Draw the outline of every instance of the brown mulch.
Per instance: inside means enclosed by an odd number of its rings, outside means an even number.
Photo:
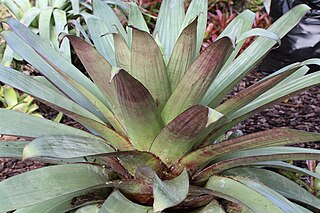
[[[313,132],[320,132],[320,86],[308,90],[298,95],[279,104],[269,108],[239,124],[236,128],[240,130],[245,134],[256,132],[279,127],[286,127]],[[30,161],[22,161],[15,159],[0,158],[0,181],[4,179],[20,173],[38,168],[47,165],[42,163]],[[265,76],[260,73],[254,71],[239,83],[232,93],[235,94],[240,91],[256,82]],[[40,112],[44,117],[53,119],[57,115],[56,111],[52,110],[44,105],[40,104]],[[83,129],[82,126],[71,120],[64,117],[62,123],[79,128]],[[310,143],[306,145],[300,145],[298,146],[320,149],[320,143]],[[0,141],[5,139],[0,137]]]

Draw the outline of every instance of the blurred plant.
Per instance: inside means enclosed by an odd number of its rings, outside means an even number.
[[[21,95],[17,92],[11,87],[5,86],[0,86],[0,102],[4,108],[21,112],[28,114],[35,115],[39,117],[43,117],[38,113],[35,111],[39,108],[38,107],[37,105],[33,103],[33,99],[30,95],[24,94]]]

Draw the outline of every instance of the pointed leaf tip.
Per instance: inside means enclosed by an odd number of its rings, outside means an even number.
[[[154,212],[160,212],[166,209],[177,205],[186,199],[187,195],[189,191],[189,179],[188,174],[186,170],[184,170],[179,176],[171,180],[168,180],[162,181],[155,173],[154,178],[153,192],[154,196],[154,205],[153,203]]]

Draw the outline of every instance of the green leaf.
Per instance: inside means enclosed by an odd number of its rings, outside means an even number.
[[[212,190],[226,195],[240,202],[248,207],[253,211],[257,213],[262,213],[271,212],[285,213],[268,199],[258,192],[231,178],[226,177],[212,176],[207,183],[205,187]]]
[[[260,162],[252,164],[252,165],[257,166],[261,166],[265,168],[273,168],[285,170],[289,171],[296,172],[313,177],[318,178],[320,178],[320,174],[318,174],[307,169],[304,169],[297,166],[295,166],[291,164],[280,161],[268,161],[264,162]]]
[[[46,103],[50,103],[51,106],[54,105],[56,109],[63,109],[68,111],[94,120],[99,122],[99,119],[94,115],[88,111],[64,96],[57,92],[42,84],[38,81],[22,73],[7,67],[0,66],[0,80],[4,83],[10,85],[39,99]]]
[[[74,66],[61,56],[60,53],[51,48],[49,44],[41,39],[29,29],[20,23],[13,19],[6,20],[6,21],[19,37],[23,39],[25,42],[27,44],[53,65],[58,68],[68,76],[72,76],[73,79],[88,89],[92,93],[98,97],[98,98],[103,100],[101,93],[93,82]],[[46,76],[53,81],[57,76],[53,74]],[[44,69],[38,69],[39,71],[44,72],[48,75],[50,68],[46,73]],[[15,38],[13,38],[14,42],[12,43],[19,41]],[[27,50],[21,52],[31,53],[27,51]],[[39,61],[39,57],[35,58]],[[61,84],[55,84],[60,85]],[[21,55],[23,54],[18,54]]]
[[[180,81],[183,77],[186,72],[193,62],[194,62],[195,58],[197,27],[197,19],[196,19],[183,30],[176,42],[171,56],[167,67],[167,71],[170,84],[171,90],[174,91]]]
[[[154,195],[154,205],[153,203],[154,212],[160,212],[167,208],[169,208],[179,204],[180,203],[186,198],[189,190],[189,179],[188,174],[186,170],[184,170],[179,176],[171,180],[167,180],[163,181],[156,175],[154,177],[153,193]]]
[[[104,183],[109,180],[109,175],[106,170],[94,165],[84,164],[69,164],[65,165],[60,165],[47,167],[21,174],[5,180],[0,183],[0,212],[14,210],[18,208],[26,207],[35,204],[55,198],[88,189]]]
[[[234,18],[223,31],[218,37],[217,39],[219,39],[225,36],[232,38],[237,38],[243,33],[251,29],[255,19],[255,13],[254,13],[249,10],[245,10]],[[236,45],[236,47],[230,56],[222,69],[223,70],[225,70],[225,67],[229,66],[229,65],[238,55],[245,41],[243,40],[244,41],[239,41]],[[218,75],[222,74],[220,72]]]
[[[165,124],[167,124],[171,121],[178,115],[191,106],[199,103],[202,99],[207,89],[228,57],[231,53],[232,47],[232,43],[229,38],[224,38],[215,42],[204,51],[196,60],[190,67],[179,83],[176,88],[171,95],[164,108],[162,112],[162,116],[164,120]]]
[[[6,102],[8,108],[11,108],[17,105],[18,103],[18,97],[16,92],[12,87],[8,87],[4,89],[3,96]]]
[[[5,158],[21,158],[22,156],[23,148],[26,147],[24,146],[30,142],[31,141],[1,141],[0,144],[0,157]]]
[[[65,11],[59,9],[55,9],[53,12],[54,23],[55,23],[54,29],[54,33],[51,38],[51,40],[54,45],[56,49],[58,49],[62,56],[70,62],[71,62],[71,54],[70,45],[69,41],[65,40],[61,41],[61,43],[59,43],[59,34],[62,33],[68,33],[68,28],[64,28],[67,24],[67,15]]]
[[[178,116],[166,126],[164,127],[154,140],[150,148],[150,151],[158,156],[164,162],[169,166],[173,164],[187,153],[193,148],[197,146],[217,124],[223,118],[222,114],[207,107],[199,105],[194,105],[196,106],[191,107],[182,113]]]
[[[55,66],[53,67],[49,65],[55,65],[47,63],[51,61],[46,61],[43,57],[39,55],[39,52],[37,52],[31,47],[35,47],[37,45],[29,46],[20,38],[13,32],[9,31],[5,31],[1,33],[5,38],[9,45],[13,48],[15,52],[21,53],[25,59],[25,60],[29,61],[32,65],[49,79],[51,80],[53,84],[58,85],[61,91],[62,91],[78,103],[79,103],[89,111],[99,115],[100,113],[93,104],[68,82],[58,73],[56,71],[54,68],[60,68]],[[75,73],[71,74],[72,77],[76,76],[76,72],[81,72],[76,69]],[[60,62],[59,65],[64,65],[69,64],[66,62]],[[49,47],[44,50],[53,50],[53,48]],[[92,88],[97,88],[90,80],[91,84],[85,84],[88,85],[92,84],[95,86]],[[99,91],[100,95],[96,97],[101,97],[101,94]],[[25,37],[33,37],[28,35]],[[63,58],[60,54],[59,57]],[[85,79],[89,80],[86,76]],[[36,42],[40,45],[41,43]]]
[[[271,39],[277,42],[279,47],[281,45],[281,41],[278,35],[270,31],[260,28],[255,28],[250,30],[249,30],[241,34],[237,39],[237,43],[241,42],[241,41],[245,40],[250,37],[257,36],[259,36]]]
[[[246,89],[240,92],[236,95],[230,99],[226,101],[215,109],[223,114],[228,118],[230,114],[232,114],[235,112],[248,104],[263,93],[267,91],[277,84],[283,80],[291,74],[300,68],[298,64],[294,66],[290,67],[277,75],[270,77],[272,78],[267,78],[266,80],[262,80]]]
[[[219,75],[211,85],[201,103],[207,105],[214,107],[222,100],[225,95],[231,91],[234,87],[243,77],[245,75],[255,67],[266,53],[276,44],[276,41],[271,40],[267,38],[259,37],[238,57],[227,67],[221,71],[221,75]],[[285,14],[274,23],[268,30],[276,34],[281,38],[289,32],[301,19],[310,8],[305,5],[298,5]]]
[[[277,161],[300,160],[316,160],[320,159],[320,151],[316,150],[288,147],[267,147],[269,148],[264,148],[248,150],[243,150],[228,154],[225,155],[216,159],[217,163],[215,163],[198,173],[193,177],[195,183],[201,183],[205,181],[213,175],[218,174],[229,169],[234,168],[240,166],[244,166],[249,165],[253,163],[264,161]]]
[[[128,46],[120,35],[115,33],[113,36],[115,48],[116,60],[118,67],[125,70],[130,73],[131,67],[131,52]],[[129,29],[131,29],[130,27]]]
[[[296,209],[298,208],[292,203],[281,195],[268,187],[260,183],[249,178],[237,177],[233,177],[233,179],[245,185],[255,191],[259,193],[268,199],[277,206],[284,212],[289,213],[304,213],[300,209]]]
[[[202,168],[210,162],[220,156],[227,153],[233,152],[237,152],[241,150],[253,148],[273,146],[289,145],[297,143],[315,142],[320,140],[320,134],[282,128],[278,128],[280,129],[275,129],[263,131],[239,137],[208,146],[202,148],[192,152],[179,160],[174,166],[172,170],[177,172],[177,173],[181,172],[186,167],[191,174]]]
[[[95,47],[99,52],[111,65],[115,66],[116,64],[114,49],[114,42],[111,33],[117,32],[115,28],[110,29],[105,25],[101,19],[93,15],[82,12],[81,15],[83,16],[89,31],[90,37],[94,43]]]
[[[39,34],[41,38],[49,42],[51,39],[51,29],[50,29],[53,25],[51,21],[51,19],[53,11],[53,7],[46,7],[46,8],[42,10],[39,16]]]
[[[226,171],[222,174],[236,176],[244,176],[261,182],[272,189],[281,194],[285,197],[296,202],[309,205],[307,207],[314,207],[315,211],[319,211],[320,200],[300,186],[296,183],[275,172],[263,169],[253,168],[237,168]]]
[[[82,196],[86,196],[91,191],[89,190],[84,190],[82,191],[73,193],[57,197],[57,198],[52,199],[30,206],[20,209],[16,210],[15,213],[33,213],[38,212],[45,213],[49,213],[66,212],[75,208],[74,201],[78,198]]]
[[[206,30],[207,19],[208,1],[206,0],[198,0],[196,1],[191,1],[191,3],[188,9],[183,22],[181,31],[184,27],[185,27],[189,25],[191,21],[198,17],[197,32],[197,40],[195,54],[196,58],[199,54],[202,44],[203,40]]]
[[[166,61],[169,61],[172,52],[174,48],[176,42],[181,31],[181,28],[185,18],[184,4],[184,0],[166,0],[162,1],[153,35],[154,38],[158,34],[161,43],[166,57]],[[192,54],[193,52],[189,53]]]
[[[141,83],[131,76],[124,70],[119,70],[117,74],[116,73],[112,80],[114,83],[116,88],[121,110],[128,135],[131,142],[136,149],[143,151],[149,150],[151,144],[154,139],[163,127],[163,125],[160,113],[151,95],[145,87]]]
[[[161,110],[167,101],[170,95],[170,87],[165,64],[160,50],[158,46],[155,41],[149,33],[137,29],[133,29],[133,33],[131,53],[131,67],[130,74],[142,83],[150,92],[153,98],[157,104],[159,109]]]
[[[77,55],[86,69],[90,76],[101,91],[104,92],[108,102],[108,105],[112,113],[108,110],[104,109],[105,113],[108,117],[110,122],[117,130],[125,135],[124,124],[121,111],[119,109],[119,103],[117,99],[115,87],[112,81],[111,83],[112,71],[112,66],[100,55],[98,51],[97,51],[89,44],[82,39],[75,36],[67,35],[67,37],[70,41]]]
[[[17,19],[21,19],[22,15],[23,17],[23,12],[15,2],[11,0],[2,0],[1,3],[14,15]]]
[[[75,135],[93,138],[97,137],[86,132],[66,125],[61,124],[48,120],[38,117],[10,110],[0,109],[0,115],[1,119],[5,120],[7,122],[0,122],[0,134],[11,135],[19,136],[30,137],[34,138],[46,135],[55,135],[64,134]]]
[[[25,13],[32,7],[30,1],[28,0],[14,0],[14,1],[23,11]]]
[[[120,213],[118,212],[125,213],[147,213],[152,211],[152,209],[153,208],[140,205],[134,203],[128,199],[118,191],[114,191],[107,199],[102,206],[99,212],[100,213]]]
[[[95,155],[104,154],[112,152],[116,150],[106,143],[108,142],[100,139],[96,139],[84,137],[63,135],[56,135],[54,136],[43,136],[36,139],[31,142],[27,145],[25,147],[23,151],[23,159],[27,159],[37,157],[67,158],[73,158],[90,156]]]
[[[123,38],[127,39],[127,34],[121,23],[119,19],[110,6],[109,6],[104,2],[100,0],[95,0],[92,2],[93,6],[93,12],[95,16],[99,17],[102,21],[107,27],[109,31],[108,31],[104,33],[109,33],[114,31],[114,27],[116,27]]]
[[[149,32],[149,30],[145,20],[144,19],[139,7],[138,6],[136,3],[132,2],[130,2],[130,10],[129,14],[128,25],[146,32]],[[128,47],[131,48],[132,44],[132,28],[130,27],[127,28],[128,32]],[[119,67],[119,64],[118,65]]]

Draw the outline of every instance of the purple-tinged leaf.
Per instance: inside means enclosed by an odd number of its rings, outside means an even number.
[[[190,67],[176,88],[173,92],[165,106],[162,112],[162,116],[166,125],[171,121],[178,115],[188,108],[195,104],[199,104],[207,90],[227,58],[228,58],[232,51],[233,45],[229,38],[223,38],[215,42],[204,51],[196,60]]]
[[[307,132],[303,131],[282,128],[280,129],[276,129],[259,132],[228,140],[220,143],[207,146],[192,152],[179,160],[171,169],[173,173],[178,174],[185,168],[192,174],[199,170],[205,166],[210,162],[216,158],[224,154],[235,151],[240,150],[253,148],[275,146],[288,145],[298,143],[304,143],[309,142],[320,141],[320,134]]]
[[[196,43],[197,37],[196,39],[197,31],[197,19],[196,19],[183,30],[177,41],[175,45],[167,67],[167,71],[171,89],[173,92],[188,69],[195,60]]]
[[[159,48],[155,41],[149,33],[136,29],[132,29],[132,37],[131,60],[131,66],[130,73],[146,87],[151,94],[153,98],[156,102],[160,111],[167,101],[170,95],[170,87],[168,78],[166,70],[166,66]]]
[[[150,151],[158,156],[169,166],[170,166],[192,149],[192,148],[197,146],[217,124],[217,123],[223,116],[222,114],[207,107],[199,105],[194,105],[196,106],[191,107],[181,114],[162,129],[153,142],[150,148]]]
[[[273,161],[301,160],[308,160],[312,159],[316,160],[320,160],[320,153],[311,153],[306,151],[305,153],[299,152],[301,153],[292,153],[278,154],[274,154],[254,156],[242,157],[230,159],[216,163],[210,166],[198,173],[192,177],[192,183],[196,184],[196,185],[205,183],[211,176],[218,174],[232,168],[249,165],[253,163],[264,161],[268,161],[275,160]]]
[[[235,96],[225,102],[216,108],[214,109],[222,113],[228,118],[228,115],[235,112],[240,109],[244,106],[249,103],[256,98],[283,80],[294,72],[300,68],[300,66],[294,66],[294,67],[286,71],[265,80],[260,81],[257,83],[242,91]]]
[[[136,149],[140,151],[145,151],[149,150],[150,145],[156,136],[161,130],[163,128],[163,124],[161,116],[156,104],[148,90],[137,80],[125,71],[120,69],[114,76],[112,80],[114,83],[117,91],[118,99],[128,135],[129,139]]]

